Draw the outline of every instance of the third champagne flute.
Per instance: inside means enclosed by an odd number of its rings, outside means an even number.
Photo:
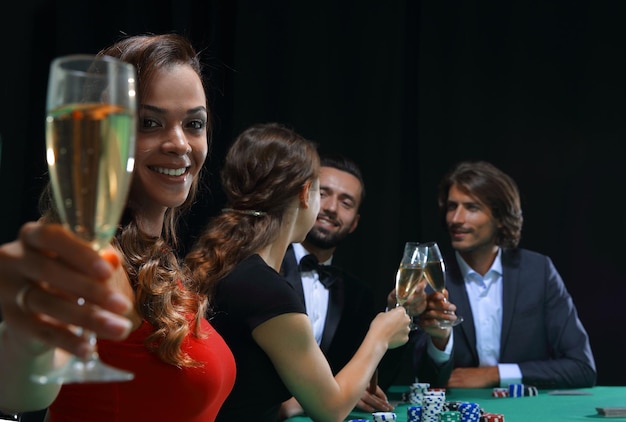
[[[427,260],[424,275],[429,284],[435,291],[442,292],[445,288],[445,264],[442,255],[436,242],[423,243],[427,248]],[[463,317],[457,315],[457,319],[455,321],[445,320],[438,320],[440,328],[454,327],[464,321]]]

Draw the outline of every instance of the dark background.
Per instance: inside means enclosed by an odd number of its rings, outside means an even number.
[[[436,210],[435,185],[446,170],[460,159],[486,159],[514,177],[521,189],[525,223],[521,246],[550,255],[561,273],[591,337],[601,385],[626,385],[626,344],[620,333],[626,322],[626,283],[620,263],[626,231],[624,159],[626,78],[626,1],[522,1],[450,2],[407,0],[311,1],[213,0],[111,1],[105,2],[33,0],[6,4],[0,18],[2,41],[0,65],[2,160],[0,170],[2,196],[0,242],[12,240],[22,222],[37,218],[36,201],[45,177],[43,121],[48,65],[54,56],[71,53],[94,53],[117,39],[121,33],[176,32],[187,34],[201,51],[212,76],[210,94],[216,121],[212,159],[207,164],[207,181],[212,191],[203,196],[186,221],[185,237],[190,243],[200,226],[220,208],[222,198],[216,175],[227,146],[237,133],[255,122],[280,121],[320,144],[320,150],[345,153],[361,164],[368,190],[359,228],[337,251],[336,261],[373,285],[381,304],[392,285],[402,246],[406,240],[436,240],[446,248],[449,240],[439,225]]]

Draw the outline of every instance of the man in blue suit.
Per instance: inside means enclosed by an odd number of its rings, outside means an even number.
[[[522,383],[542,388],[577,388],[594,386],[596,379],[596,368],[587,333],[578,317],[575,305],[551,259],[539,253],[518,248],[523,220],[519,193],[515,181],[488,162],[462,162],[445,176],[439,185],[438,204],[442,220],[450,236],[454,254],[446,258],[446,287],[450,302],[445,302],[441,293],[430,294],[428,308],[420,317],[420,324],[424,331],[416,338],[414,361],[419,382],[430,382],[431,386],[457,388],[505,387],[513,383]],[[437,319],[451,319],[453,310],[465,320],[452,329],[436,328]]]

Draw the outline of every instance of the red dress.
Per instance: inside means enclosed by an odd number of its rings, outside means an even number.
[[[102,340],[97,343],[101,359],[114,366],[132,371],[136,375],[132,381],[85,384],[68,384],[63,386],[59,395],[49,409],[50,421],[104,421],[108,422],[121,421],[213,421],[219,409],[233,387],[236,373],[235,361],[230,350],[222,338],[207,321],[202,320],[202,330],[207,334],[207,338],[186,337],[182,347],[194,360],[205,363],[202,367],[182,368],[164,363],[144,346],[143,341],[154,330],[146,321],[123,342],[115,342]]]

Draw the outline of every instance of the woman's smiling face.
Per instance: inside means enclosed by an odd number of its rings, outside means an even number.
[[[189,65],[176,65],[159,71],[146,91],[138,107],[139,119],[135,165],[129,202],[143,213],[147,213],[146,217],[162,215],[166,209],[182,205],[189,194],[192,183],[199,173],[208,154],[208,111],[206,107],[206,96],[200,77]]]

